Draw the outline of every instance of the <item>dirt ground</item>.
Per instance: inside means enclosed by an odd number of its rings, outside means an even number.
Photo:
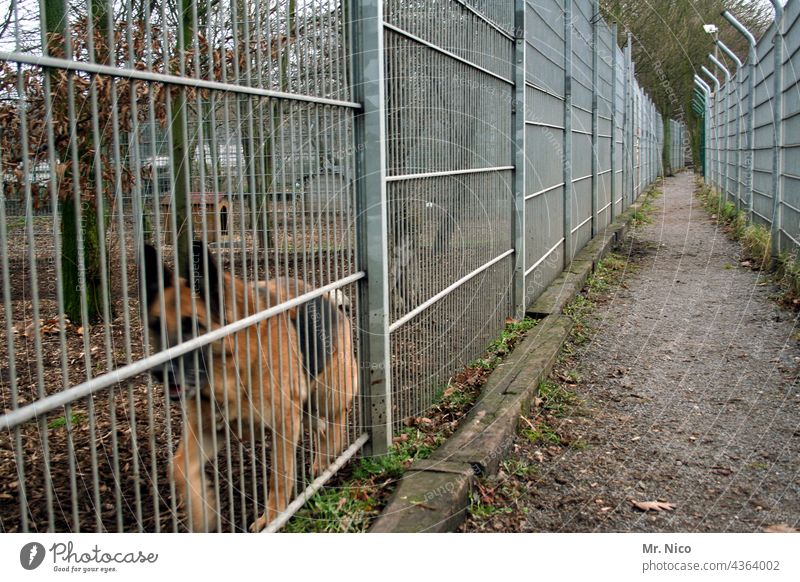
[[[541,400],[523,425],[537,428],[540,438],[531,438],[532,431],[521,431],[498,477],[482,483],[474,495],[471,514],[461,531],[546,532],[757,532],[779,525],[800,529],[800,351],[796,313],[780,308],[773,298],[777,290],[764,276],[740,265],[738,249],[693,198],[693,175],[686,172],[666,180],[650,224],[634,231],[618,251],[629,261],[622,284],[611,289],[590,316],[591,336],[587,341],[570,343],[554,373],[558,388],[575,395],[563,414],[543,413]],[[662,502],[663,511],[641,511],[632,502]]]

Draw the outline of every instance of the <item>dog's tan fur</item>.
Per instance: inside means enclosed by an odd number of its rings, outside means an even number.
[[[323,470],[345,449],[348,411],[358,390],[357,367],[354,355],[351,324],[345,313],[339,313],[332,350],[319,373],[310,379],[302,367],[302,352],[295,323],[298,309],[292,308],[212,344],[207,384],[199,388],[199,408],[196,395],[182,399],[186,420],[175,457],[173,474],[177,489],[190,515],[190,529],[197,531],[213,531],[219,528],[219,517],[214,496],[203,475],[206,462],[215,456],[224,436],[220,419],[231,427],[265,426],[271,429],[273,438],[268,494],[265,511],[250,527],[251,531],[259,531],[286,509],[293,492],[296,470],[296,452],[304,422],[308,421],[318,443],[312,466],[313,475]],[[161,312],[161,301],[151,301],[148,314],[151,322],[164,322],[169,340],[177,342],[178,328],[186,318],[192,318],[192,295],[200,334],[220,327],[219,315],[203,303],[203,291],[195,294],[186,281],[166,272],[164,298],[165,311]],[[302,282],[279,279],[248,285],[226,272],[222,274],[224,322],[230,323],[245,316],[245,305],[253,312],[257,296],[260,309],[276,305],[310,291]],[[332,296],[325,296],[328,307],[338,309]],[[308,419],[309,404],[315,410]],[[180,313],[174,308],[179,303]]]

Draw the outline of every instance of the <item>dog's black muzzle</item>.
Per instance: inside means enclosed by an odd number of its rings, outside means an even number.
[[[183,375],[180,374],[179,367],[175,362],[170,361],[163,365],[152,369],[150,373],[154,380],[159,383],[166,386],[168,398],[173,401],[178,401],[186,397],[191,397],[195,392],[197,388],[197,379],[193,367],[184,366],[184,371]],[[184,381],[180,380],[182,376]]]

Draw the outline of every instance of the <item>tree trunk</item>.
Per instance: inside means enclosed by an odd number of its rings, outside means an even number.
[[[100,239],[96,201],[90,198],[85,200],[75,199],[78,195],[72,189],[60,202],[62,249],[61,254],[63,295],[65,315],[72,321],[83,321],[84,310],[88,321],[97,320],[101,313],[103,292],[101,281]],[[63,55],[65,50],[64,37],[65,10],[63,1],[57,0],[45,0],[43,13],[44,25],[47,34],[48,54],[53,55]],[[55,152],[60,163],[66,163],[70,156],[70,150],[68,146],[61,151]],[[67,112],[62,106],[62,111],[53,111],[53,118],[67,119]],[[56,71],[50,70],[52,86],[56,87]],[[80,183],[80,176],[71,176],[72,180]],[[67,164],[69,174],[73,165]],[[83,253],[82,262],[80,255],[81,245]],[[81,151],[77,157],[81,159]]]
[[[193,235],[191,231],[189,221],[191,206],[189,187],[190,171],[190,155],[187,137],[184,130],[184,120],[187,113],[187,102],[185,88],[173,88],[172,105],[169,130],[172,136],[172,155],[173,173],[175,181],[172,199],[173,211],[175,215],[177,232],[174,233],[174,238],[169,238],[167,243],[173,243],[177,239],[178,250],[177,254],[178,258],[177,272],[189,279],[189,256]],[[194,33],[191,14],[192,0],[181,0],[179,19],[181,30],[178,36],[178,57],[181,62],[185,62],[191,37]],[[181,69],[177,73],[188,74]],[[168,229],[173,228],[170,220]]]

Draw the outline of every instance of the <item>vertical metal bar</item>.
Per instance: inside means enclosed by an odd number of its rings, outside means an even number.
[[[630,189],[626,198],[629,205],[635,197],[635,181],[636,177],[635,166],[635,126],[636,122],[635,113],[635,92],[632,62],[632,33],[628,32],[625,51],[626,83],[626,108],[628,111],[626,118],[626,131],[628,135],[627,155],[628,159],[626,163],[626,167],[628,171],[628,184]]]
[[[617,49],[618,26],[615,22],[611,27],[611,39],[610,46],[612,62],[611,69],[612,73],[611,78],[611,171],[610,194],[611,201],[609,222],[613,223],[616,217],[615,206],[617,195],[617,178],[616,180],[618,161],[617,157],[619,153],[617,143],[617,119],[618,114],[617,105],[617,91],[618,93],[617,80],[618,54]]]
[[[714,91],[711,99],[709,100],[713,108],[713,112],[710,116],[712,125],[712,137],[715,166],[712,173],[712,184],[719,187],[721,178],[721,169],[720,162],[721,158],[719,140],[719,126],[718,122],[719,112],[719,95],[721,87],[720,83],[716,76],[705,66],[701,66],[700,69],[714,84]]]
[[[736,54],[723,42],[717,38],[716,44],[736,66],[735,81],[735,87],[736,93],[735,98],[737,114],[736,119],[736,202],[737,210],[741,209],[742,197],[742,152],[743,146],[741,137],[742,129],[742,104],[741,87],[742,83],[741,76],[743,69],[743,64]]]
[[[730,157],[729,136],[730,114],[730,87],[731,75],[729,70],[713,55],[709,54],[708,56],[712,63],[718,67],[725,76],[725,96],[724,103],[725,115],[724,138],[725,160],[725,170],[722,179],[724,181],[722,185],[722,192],[727,203],[728,197],[728,187],[730,178],[729,174],[730,170]]]
[[[622,134],[622,153],[623,159],[622,168],[623,172],[622,181],[622,200],[620,208],[621,212],[625,210],[628,198],[628,190],[630,182],[630,172],[629,155],[630,150],[629,129],[631,122],[631,117],[629,108],[630,96],[630,90],[629,81],[627,73],[627,42],[622,60],[618,65],[621,69],[621,74],[623,82],[623,121],[621,130]]]
[[[19,407],[19,394],[13,321],[14,317],[11,295],[10,270],[8,235],[7,230],[8,224],[5,212],[6,204],[4,179],[6,175],[0,171],[0,278],[2,282],[4,315],[9,377],[8,377],[10,400],[10,409],[15,412]],[[29,532],[29,509],[24,451],[20,426],[14,426],[13,431],[14,451],[15,461],[14,465],[18,486],[19,514],[21,531]],[[17,64],[17,70],[18,78],[22,78],[22,65]],[[19,35],[19,23],[15,22],[16,31]],[[19,122],[22,130],[24,120],[20,118]],[[49,84],[45,83],[46,92],[47,97]],[[50,169],[54,167],[51,154]],[[53,212],[55,217],[57,206],[53,206]],[[51,180],[51,189],[54,189],[54,180]]]
[[[746,105],[747,125],[745,129],[746,135],[746,147],[744,168],[745,172],[744,181],[744,195],[746,196],[748,221],[752,221],[753,215],[753,173],[754,151],[754,123],[755,101],[755,77],[757,62],[757,44],[754,36],[727,10],[722,12],[722,16],[747,40],[749,48],[748,57],[748,84],[749,92]]]
[[[90,87],[90,111],[92,138],[94,146],[94,173],[96,210],[95,214],[97,237],[100,267],[101,303],[103,321],[107,324],[103,326],[107,364],[107,372],[114,369],[110,327],[111,314],[108,283],[105,220],[105,206],[102,170],[102,149],[99,124],[99,110],[97,92],[97,77],[93,77]],[[118,437],[116,413],[116,391],[113,386],[109,391],[108,400],[111,425],[111,457],[110,461],[114,484],[114,499],[117,530],[123,531],[122,493],[120,475]],[[95,62],[93,21],[94,10],[89,2],[89,11],[92,16],[88,20],[88,57],[90,62]],[[111,131],[117,132],[118,128],[114,126]]]
[[[599,21],[599,0],[592,0],[591,6],[592,10],[592,38],[591,42],[592,52],[592,103],[591,107],[592,125],[591,181],[591,234],[593,239],[598,232],[599,184],[598,168],[599,164],[599,114],[598,105],[599,63],[598,31]]]
[[[774,140],[772,175],[773,195],[773,208],[771,230],[771,250],[773,256],[778,256],[781,250],[782,210],[783,201],[782,188],[782,171],[783,109],[783,48],[784,40],[782,31],[784,10],[780,0],[770,0],[775,9],[774,64],[773,81],[774,93],[772,106],[773,114]]]
[[[573,256],[572,213],[573,199],[572,166],[572,72],[572,35],[573,31],[572,18],[573,0],[565,0],[564,5],[564,31],[565,39],[564,62],[564,127],[563,162],[564,188],[563,200],[564,242],[564,266],[567,267],[571,263]]]
[[[522,320],[527,306],[525,276],[527,256],[526,241],[526,206],[525,197],[526,175],[526,142],[525,138],[526,98],[526,86],[525,82],[526,70],[526,48],[525,37],[527,4],[526,0],[515,0],[515,36],[513,77],[514,83],[512,102],[512,130],[514,141],[514,163],[515,167],[513,183],[514,203],[514,214],[512,218],[513,232],[512,240],[515,248],[515,263],[513,279],[514,296],[513,301],[515,319]]]
[[[390,447],[392,434],[391,377],[390,373],[388,256],[386,183],[385,114],[383,0],[348,0],[348,22],[350,29],[353,81],[353,99],[362,103],[362,109],[354,118],[354,132],[356,159],[358,258],[360,267],[366,270],[368,276],[361,286],[360,319],[364,328],[359,351],[362,359],[361,380],[363,400],[364,426],[371,437],[364,449],[367,455],[384,455]]]

